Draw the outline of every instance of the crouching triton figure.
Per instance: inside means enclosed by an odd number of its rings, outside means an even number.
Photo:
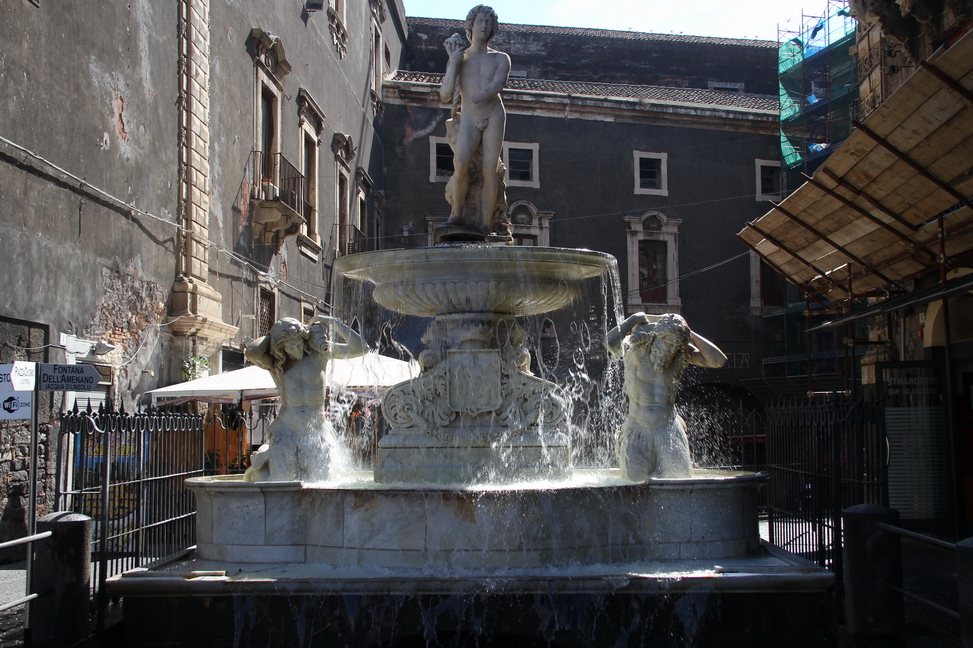
[[[269,334],[251,342],[246,349],[246,356],[256,365],[266,369],[270,372],[278,389],[282,406],[268,433],[268,442],[251,456],[251,465],[244,474],[244,481],[294,481],[315,482],[327,479],[337,451],[335,432],[326,415],[326,382],[325,373],[329,359],[361,356],[367,351],[367,345],[358,333],[336,318],[318,316],[306,326],[296,319],[284,318],[274,324]],[[332,338],[336,332],[345,342],[337,342]]]
[[[674,314],[654,315],[635,313],[610,332],[606,338],[606,345],[611,354],[623,357],[625,389],[629,402],[629,410],[618,439],[617,452],[622,475],[632,481],[644,481],[650,478],[678,478],[691,476],[692,465],[685,422],[675,409],[675,401],[681,376],[687,364],[716,368],[725,365],[726,357],[714,344],[693,332],[682,317]]]

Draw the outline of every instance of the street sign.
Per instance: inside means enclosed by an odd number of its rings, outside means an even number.
[[[17,391],[0,394],[0,420],[23,420],[30,419],[32,415],[31,405],[33,392],[31,391],[21,392]]]
[[[101,376],[94,366],[87,364],[40,364],[38,391],[93,391],[97,389],[98,384],[101,380]]]
[[[34,390],[35,380],[35,363],[31,362],[16,361],[12,363],[0,365],[0,392],[29,391]]]

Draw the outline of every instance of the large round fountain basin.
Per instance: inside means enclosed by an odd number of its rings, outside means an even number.
[[[433,573],[464,571],[543,568],[663,560],[712,559],[747,555],[759,547],[755,493],[766,476],[742,473],[635,484],[618,478],[617,471],[575,471],[583,485],[506,487],[461,490],[377,485],[368,478],[349,486],[321,487],[293,482],[247,483],[238,478],[208,477],[190,479],[187,483],[197,498],[197,556],[202,559],[244,563],[313,563],[371,569],[418,569]]]
[[[599,276],[616,262],[613,256],[588,250],[536,247],[456,245],[413,249],[385,250],[345,256],[336,261],[335,270],[339,275],[374,284],[374,300],[394,312],[426,317],[463,313],[503,313],[521,316],[545,313],[567,306],[577,297],[581,281]]]

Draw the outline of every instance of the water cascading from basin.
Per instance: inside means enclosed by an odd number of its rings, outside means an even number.
[[[358,321],[370,343],[389,341],[388,329],[411,330],[422,373],[418,378],[390,388],[383,399],[383,414],[392,429],[379,443],[374,475],[378,483],[463,484],[569,478],[572,464],[572,441],[577,440],[581,464],[610,457],[611,440],[594,441],[584,430],[604,412],[618,409],[600,407],[602,380],[588,378],[591,371],[604,374],[607,361],[602,338],[610,320],[617,320],[617,266],[613,257],[599,252],[550,248],[472,245],[449,245],[409,250],[390,250],[344,257],[336,262],[338,312],[344,321]],[[423,349],[418,349],[414,338],[421,338]]]

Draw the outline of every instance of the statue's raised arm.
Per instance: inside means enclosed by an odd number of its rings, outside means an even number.
[[[312,319],[308,327],[309,331],[309,343],[320,353],[331,358],[349,358],[364,355],[368,350],[367,342],[360,335],[339,319],[326,316],[319,316]],[[336,341],[332,333],[341,337],[342,341]]]

